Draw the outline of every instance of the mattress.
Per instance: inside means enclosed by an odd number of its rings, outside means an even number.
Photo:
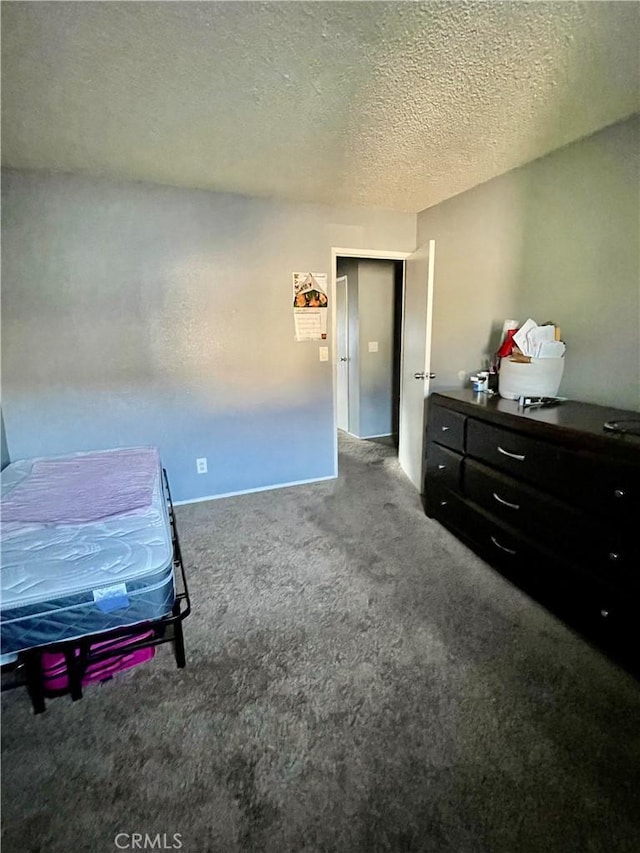
[[[119,449],[13,462],[1,473],[0,642],[3,656],[35,647],[158,619],[171,611],[175,598],[172,538],[160,459],[155,447]]]

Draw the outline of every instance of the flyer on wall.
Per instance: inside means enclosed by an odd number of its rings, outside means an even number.
[[[328,302],[326,273],[293,272],[293,305],[296,341],[314,341],[327,339],[327,316]]]

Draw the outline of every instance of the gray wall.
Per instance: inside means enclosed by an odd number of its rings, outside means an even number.
[[[4,469],[9,463],[10,459],[6,437],[4,418],[0,408],[0,470]]]
[[[359,262],[358,287],[359,309],[359,335],[360,363],[359,367],[360,411],[359,433],[360,437],[390,435],[392,431],[393,338],[394,324],[394,262],[377,260],[364,260]],[[378,343],[378,352],[368,352],[368,344],[371,340]]]
[[[475,372],[496,346],[503,319],[534,319],[540,323],[550,320],[560,325],[567,345],[566,364],[560,392],[570,398],[636,410],[640,406],[640,120],[638,115],[418,214],[418,245],[436,239],[433,347],[440,360],[432,365],[439,377],[439,387],[461,385],[457,371]]]
[[[349,365],[349,432],[356,436],[364,438],[392,434],[394,302],[394,263],[390,261],[340,258],[337,267],[339,275],[346,275],[348,279]],[[369,352],[367,344],[371,341],[378,342],[378,352]]]
[[[243,197],[138,184],[118,184],[81,178],[9,171],[3,175],[3,229],[2,348],[3,410],[11,458],[143,443],[158,445],[171,478],[175,500],[183,500],[334,475],[332,361],[319,363],[318,342],[295,343],[292,304],[292,271],[331,272],[331,246],[411,251],[415,246],[416,217],[412,214],[277,203]],[[209,474],[196,475],[195,458],[208,457]]]

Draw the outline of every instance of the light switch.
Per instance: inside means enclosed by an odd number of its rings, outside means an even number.
[[[368,344],[368,351],[371,352],[378,352],[378,342],[376,341],[369,341]]]
[[[319,347],[319,360],[322,362],[327,362],[329,357],[328,352],[328,347],[324,346],[320,346],[322,347]]]

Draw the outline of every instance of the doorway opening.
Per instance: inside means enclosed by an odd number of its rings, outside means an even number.
[[[404,259],[343,256],[338,253],[334,272],[336,285],[335,293],[336,413],[337,428],[356,438],[384,442],[398,452],[401,390],[401,361]]]
[[[400,261],[403,272],[402,299],[398,298],[402,305],[401,316],[396,314],[397,326],[401,327],[400,344],[400,397],[397,453],[400,466],[418,492],[423,489],[424,431],[426,420],[426,402],[431,390],[430,381],[436,378],[432,365],[435,357],[433,348],[432,331],[434,323],[435,239],[429,239],[413,252],[394,252],[332,248],[332,274],[331,303],[336,305],[336,287],[337,259],[357,259],[361,262],[376,260]],[[334,427],[337,425],[337,372],[340,364],[336,350],[336,310],[332,314],[331,342],[334,355],[333,385],[334,393]],[[334,428],[334,461],[336,477],[338,473],[338,429]],[[365,339],[368,353],[369,340],[375,345],[375,338]],[[358,435],[349,418],[349,429]],[[446,356],[444,349],[439,355],[439,362]]]

